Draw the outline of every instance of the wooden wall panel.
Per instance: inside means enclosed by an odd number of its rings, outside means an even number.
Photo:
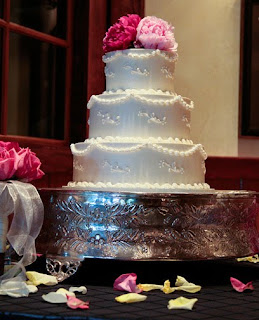
[[[246,190],[259,191],[259,158],[250,158],[228,157],[209,157],[206,161],[206,182],[210,184],[214,189],[239,190],[241,189]]]

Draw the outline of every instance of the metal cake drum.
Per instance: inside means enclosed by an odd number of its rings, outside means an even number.
[[[258,218],[257,194],[253,192],[239,191],[216,191],[209,193],[144,194],[99,192],[62,188],[60,189],[40,189],[39,192],[45,206],[45,216],[43,228],[37,240],[37,251],[57,259],[80,260],[87,258],[99,258],[133,260],[196,260],[226,258],[252,255],[259,252],[259,240],[256,222]]]

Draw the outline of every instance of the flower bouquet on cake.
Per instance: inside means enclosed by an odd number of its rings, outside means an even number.
[[[41,230],[44,214],[43,204],[36,188],[30,182],[33,180],[41,178],[44,174],[40,168],[41,162],[29,148],[21,148],[17,142],[6,142],[0,141],[0,254],[3,258],[6,249],[7,239],[12,249],[22,258],[5,273],[0,278],[0,289],[3,281],[7,281],[20,273],[21,277],[25,272],[25,267],[36,260],[35,240]],[[12,215],[11,219],[8,218]]]

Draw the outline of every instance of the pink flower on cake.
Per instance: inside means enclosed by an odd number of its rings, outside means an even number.
[[[33,152],[28,148],[21,148],[18,143],[14,142],[6,142],[0,141],[0,180],[2,181],[10,179],[17,179],[24,182],[29,182],[33,180],[41,178],[44,174],[40,168],[41,164],[40,160],[38,159],[34,152]]]
[[[174,35],[174,27],[167,22],[161,19],[154,16],[148,16],[143,18],[138,25],[136,38],[135,47],[149,49],[158,49],[168,51],[176,51],[178,45],[175,40]]]
[[[128,49],[128,48],[133,47],[133,43],[136,39],[137,27],[141,19],[137,14],[128,14],[127,16],[123,16],[119,19],[117,23],[110,27],[106,33],[105,37],[103,40],[103,49],[105,53],[112,51]]]

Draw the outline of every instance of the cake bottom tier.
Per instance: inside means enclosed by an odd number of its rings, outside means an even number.
[[[175,190],[208,190],[211,188],[205,182],[205,163],[206,155],[201,144],[168,143],[132,142],[123,143],[105,142],[97,142],[93,143],[86,140],[86,142],[76,144],[71,146],[73,157],[73,182],[68,183],[68,187],[84,188],[90,190],[120,191],[139,192],[171,192]]]

